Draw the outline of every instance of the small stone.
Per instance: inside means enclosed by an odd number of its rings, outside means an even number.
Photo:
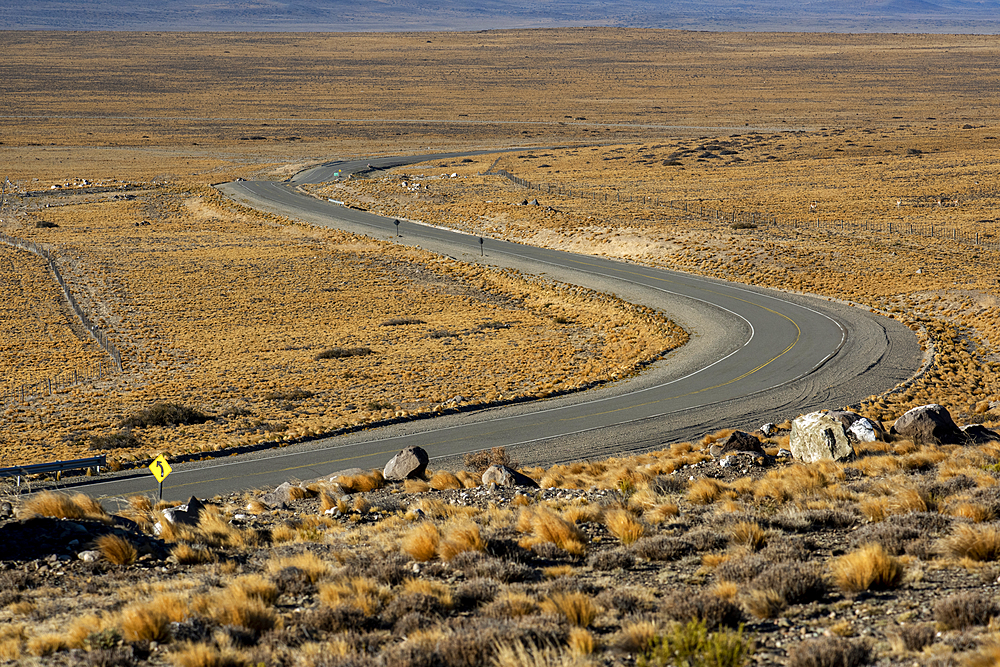
[[[78,553],[77,557],[80,560],[87,563],[92,563],[98,561],[101,557],[100,552],[95,550],[86,550]]]

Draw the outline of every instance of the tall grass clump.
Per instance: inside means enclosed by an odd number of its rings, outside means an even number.
[[[849,593],[856,593],[868,590],[883,590],[895,588],[901,583],[904,571],[903,566],[897,558],[889,554],[882,544],[870,543],[835,560],[832,567],[832,576],[835,584],[843,591]]]

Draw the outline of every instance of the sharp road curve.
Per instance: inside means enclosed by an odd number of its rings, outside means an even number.
[[[299,173],[288,182],[244,181],[219,186],[224,193],[242,203],[319,225],[418,246],[460,259],[545,275],[552,279],[614,293],[631,302],[657,308],[690,332],[691,341],[636,377],[578,394],[420,420],[216,461],[177,464],[164,484],[164,498],[210,497],[218,493],[277,484],[288,479],[311,479],[351,467],[380,467],[401,448],[417,444],[428,451],[433,465],[452,464],[464,453],[503,444],[524,464],[542,464],[642,451],[728,427],[751,428],[818,408],[837,408],[889,390],[914,375],[922,356],[914,334],[896,321],[830,300],[756,288],[623,262],[500,241],[469,236],[445,229],[403,221],[398,240],[393,220],[310,196],[297,189],[297,185],[334,180],[335,171],[343,174],[478,153],[453,153],[330,163]],[[152,476],[145,471],[88,483],[80,490],[106,498],[156,490]]]

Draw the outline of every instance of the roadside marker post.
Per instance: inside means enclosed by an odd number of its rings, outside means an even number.
[[[150,470],[159,483],[159,500],[162,500],[163,481],[171,472],[171,468],[164,456],[161,453],[157,458],[153,460],[149,466]]]
[[[484,239],[485,238],[481,237],[479,239],[479,243],[481,247],[481,256],[484,256]]]
[[[398,239],[399,235],[399,230],[400,220],[394,218],[394,222],[396,231],[396,236]]]

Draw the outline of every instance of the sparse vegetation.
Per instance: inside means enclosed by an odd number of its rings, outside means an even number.
[[[340,359],[344,358],[365,356],[373,353],[370,348],[357,346],[359,347],[335,347],[327,349],[317,354],[315,358],[318,360],[331,359]]]
[[[192,407],[170,402],[160,402],[138,411],[123,419],[120,426],[128,428],[173,427],[180,425],[198,424],[208,421],[213,418]]]

